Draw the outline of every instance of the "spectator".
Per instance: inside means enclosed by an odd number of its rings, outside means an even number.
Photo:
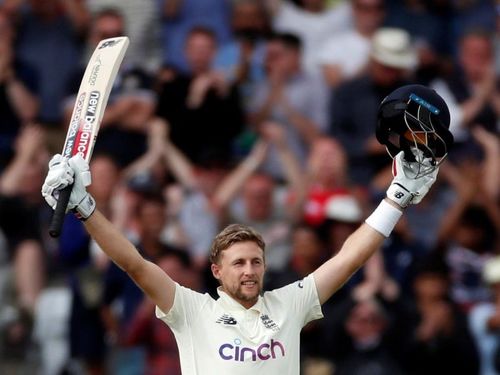
[[[441,221],[438,236],[438,240],[450,269],[452,298],[466,312],[477,303],[487,301],[489,297],[489,291],[481,281],[481,273],[485,263],[491,257],[498,244],[498,235],[500,226],[498,206],[496,202],[497,197],[485,187],[492,182],[488,180],[498,178],[498,153],[499,147],[498,140],[480,131],[478,139],[490,138],[493,143],[493,152],[489,151],[485,154],[494,159],[493,163],[487,159],[481,164],[471,160],[463,162],[456,169],[451,165],[447,165],[447,179],[454,189],[456,196],[455,201]]]
[[[39,126],[33,125],[24,127],[16,140],[14,158],[0,177],[0,226],[6,235],[11,258],[13,262],[15,271],[14,276],[19,308],[31,315],[34,311],[38,296],[45,283],[45,269],[44,252],[50,250],[44,246],[43,237],[43,231],[48,229],[44,224],[50,215],[40,201],[38,197],[43,175],[46,171],[46,164],[49,155],[45,145],[45,133]],[[46,264],[52,264],[49,260]]]
[[[89,16],[85,3],[78,0],[63,1],[53,0],[41,2],[34,0],[29,0],[25,6],[24,1],[15,2],[10,1],[3,7],[9,12],[10,16],[18,22],[18,30],[16,42],[16,54],[23,61],[36,69],[39,79],[39,87],[40,107],[39,120],[42,124],[59,125],[63,115],[61,103],[64,97],[67,86],[75,72],[75,61],[80,61],[82,54],[82,47],[79,42],[85,34],[89,21]],[[54,56],[57,56],[57,64],[54,63]]]
[[[270,271],[266,279],[266,290],[272,290],[286,285],[301,279],[307,275],[313,270],[317,268],[324,260],[327,254],[325,245],[315,228],[308,225],[299,223],[293,229],[291,237],[291,253],[289,263],[286,268],[275,272]]]
[[[271,15],[273,20],[272,25],[274,30],[281,33],[293,33],[301,40],[304,49],[301,58],[304,69],[310,73],[319,74],[318,67],[316,66],[315,55],[327,38],[340,32],[346,31],[352,27],[351,12],[351,8],[348,1],[342,1],[336,6],[328,7],[326,0],[300,0],[297,4],[284,0],[273,0],[265,2]]]
[[[378,107],[383,98],[396,88],[408,82],[408,74],[417,64],[415,51],[411,43],[409,34],[400,29],[382,28],[374,36],[370,57],[370,62],[367,74],[346,82],[338,87],[332,101],[330,127],[330,134],[338,139],[347,152],[349,166],[349,177],[353,183],[368,185],[377,171],[387,164],[388,160],[385,149],[375,138],[375,133]]]
[[[322,49],[316,51],[318,63],[322,70],[323,75],[330,87],[335,88],[342,82],[348,79],[361,75],[365,70],[369,60],[371,45],[371,40],[376,30],[382,25],[385,15],[385,5],[383,0],[352,0],[352,7],[354,28],[343,32],[330,35],[326,41]]]
[[[199,163],[204,159],[215,156],[221,161],[231,161],[233,143],[237,135],[242,131],[244,124],[239,92],[237,86],[227,83],[221,74],[216,72],[212,68],[213,60],[217,51],[217,44],[215,35],[210,29],[202,28],[194,28],[189,33],[185,42],[185,52],[189,70],[189,75],[177,73],[161,84],[157,107],[157,115],[170,122],[170,136],[174,144],[194,163]]]
[[[469,315],[469,325],[479,351],[480,367],[479,375],[495,375],[499,373],[499,369],[495,367],[495,356],[498,356],[500,348],[500,338],[497,333],[500,329],[500,257],[496,256],[485,263],[482,275],[485,283],[489,286],[492,291],[492,297],[491,301],[481,303],[472,309]]]
[[[441,94],[448,104],[452,118],[450,129],[454,134],[456,141],[463,147],[456,147],[455,153],[472,153],[478,154],[477,145],[472,150],[470,145],[472,141],[470,130],[475,126],[479,125],[493,133],[498,133],[497,126],[497,120],[500,113],[500,96],[498,92],[498,80],[495,74],[493,42],[491,35],[480,30],[473,30],[464,34],[460,40],[459,49],[458,65],[451,76],[444,80],[440,79],[432,83],[436,91]]]
[[[12,158],[14,154],[14,141],[20,130],[21,126],[29,123],[35,120],[39,109],[39,104],[37,95],[38,87],[38,78],[35,70],[27,64],[21,61],[15,52],[16,29],[13,24],[7,12],[0,8],[0,117],[2,120],[2,126],[0,132],[0,172],[4,169]]]
[[[125,56],[123,64],[130,65],[137,67],[145,72],[152,73],[158,69],[160,65],[161,54],[160,35],[160,15],[158,1],[150,0],[145,1],[141,0],[90,0],[86,2],[91,14],[98,14],[105,10],[113,10],[123,15],[125,25],[123,33],[129,37],[130,43]]]
[[[442,261],[431,257],[422,262],[413,283],[414,299],[409,305],[404,304],[401,310],[396,308],[394,315],[396,319],[398,338],[395,342],[399,352],[398,357],[402,362],[406,374],[441,374],[445,372],[469,374],[477,374],[478,368],[478,361],[476,349],[466,323],[466,317],[454,303],[449,298],[450,288],[450,282],[446,267]]]
[[[301,42],[297,37],[291,34],[275,34],[268,42],[266,57],[266,66],[267,80],[261,83],[256,89],[250,111],[251,120],[258,132],[262,121],[270,120],[281,123],[285,131],[287,142],[299,160],[305,160],[310,146],[317,136],[323,132],[327,124],[327,105],[328,99],[325,87],[319,79],[305,72],[301,66]],[[283,178],[283,172],[278,164],[276,150],[271,150],[269,157],[264,167],[266,172],[277,178]]]
[[[348,177],[348,171],[347,156],[341,144],[335,139],[330,137],[322,136],[315,140],[312,145],[307,162],[307,172],[308,190],[306,200],[304,206],[304,220],[311,225],[315,226],[319,226],[325,221],[325,207],[328,200],[338,194],[343,195],[351,193],[357,197],[362,202],[364,202],[366,193],[359,188],[351,184]]]
[[[223,45],[231,40],[231,32],[229,23],[230,17],[230,1],[226,0],[206,0],[201,2],[197,0],[163,0],[159,2],[162,4],[163,25],[162,30],[163,63],[185,74],[189,73],[191,69],[190,64],[187,57],[184,53],[185,49],[185,42],[193,28],[201,28],[213,30],[213,38],[216,43]]]
[[[385,340],[385,335],[388,331],[389,319],[387,314],[381,304],[374,300],[366,300],[355,303],[345,321],[345,329],[351,342],[350,349],[345,357],[339,359],[336,365],[335,373],[340,375],[369,373],[371,375],[382,374],[392,375],[405,373],[400,368]]]
[[[241,0],[232,3],[231,23],[233,36],[233,40],[225,44],[221,44],[214,61],[214,69],[222,72],[230,82],[235,82],[241,86],[244,107],[248,106],[248,102],[252,96],[255,85],[264,79],[265,75],[264,71],[265,39],[270,32],[269,20],[265,9],[258,0]]]
[[[389,6],[385,25],[389,27],[401,28],[405,30],[414,38],[420,53],[432,53],[435,58],[450,56],[455,52],[452,49],[453,41],[454,37],[452,27],[452,11],[450,2],[433,3],[422,0],[406,0],[404,1],[391,1]]]
[[[83,224],[73,214],[66,215],[59,242],[59,257],[69,271],[66,276],[71,294],[69,312],[69,327],[68,332],[70,348],[68,363],[76,364],[90,373],[102,373],[106,365],[106,357],[109,352],[109,346],[105,339],[105,326],[100,313],[105,270],[108,266],[108,261],[102,257],[103,253],[95,242],[91,240],[83,228]],[[110,202],[119,179],[119,166],[110,156],[101,154],[93,157],[91,164],[91,173],[96,177],[91,189],[96,195],[95,200],[107,215],[111,215]]]

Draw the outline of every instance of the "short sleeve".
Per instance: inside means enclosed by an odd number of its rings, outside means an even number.
[[[311,321],[321,319],[323,315],[313,275],[312,273],[303,279],[295,282],[286,286],[267,293],[271,303],[278,303],[286,307],[294,318],[298,321],[302,327]]]
[[[156,317],[164,322],[173,329],[180,330],[185,327],[188,322],[198,318],[201,311],[211,298],[208,294],[202,294],[182,286],[177,283],[176,282],[174,302],[170,310],[165,313],[156,305]]]

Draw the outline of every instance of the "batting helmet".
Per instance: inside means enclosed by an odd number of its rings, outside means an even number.
[[[379,107],[376,134],[377,140],[385,146],[390,156],[395,157],[400,151],[404,151],[405,161],[418,163],[414,178],[431,173],[446,157],[453,142],[453,134],[449,131],[450,119],[450,113],[444,100],[433,90],[425,86],[416,84],[403,86],[395,90],[384,99]]]

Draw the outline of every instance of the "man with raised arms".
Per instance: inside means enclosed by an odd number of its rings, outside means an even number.
[[[436,93],[422,86],[413,86],[400,88],[385,99],[381,106],[378,134],[383,143],[386,135],[402,124],[400,152],[394,155],[393,170],[394,178],[383,201],[366,220],[346,241],[338,253],[305,278],[282,288],[261,294],[265,269],[265,244],[260,234],[249,227],[237,224],[229,225],[216,236],[210,250],[211,271],[220,284],[217,300],[179,285],[155,264],[144,259],[130,242],[95,208],[95,203],[86,190],[91,181],[88,164],[78,155],[68,160],[57,155],[52,158],[42,192],[48,203],[54,208],[57,201],[57,191],[72,183],[73,187],[69,207],[81,217],[88,232],[110,258],[128,274],[156,304],[156,315],[170,327],[175,335],[179,349],[183,375],[206,374],[300,374],[300,331],[308,322],[322,317],[321,307],[380,246],[389,235],[408,205],[420,202],[436,179],[439,162],[435,142],[448,134],[449,116],[446,105]]]

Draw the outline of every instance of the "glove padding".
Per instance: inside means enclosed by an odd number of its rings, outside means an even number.
[[[49,163],[49,171],[42,187],[42,195],[50,206],[55,209],[59,195],[59,191],[73,183],[72,190],[66,212],[73,209],[83,219],[88,218],[94,211],[96,206],[95,201],[91,195],[86,191],[86,187],[90,185],[91,181],[91,176],[88,163],[78,154],[68,159],[56,153]]]
[[[394,178],[390,186],[387,191],[387,197],[403,208],[407,207],[410,204],[418,204],[427,193],[432,185],[435,181],[438,173],[439,168],[437,167],[429,174],[417,178],[407,177],[416,175],[416,169],[421,167],[415,162],[409,162],[404,159],[404,151],[402,151],[393,158],[393,167],[392,169]],[[431,159],[424,159],[423,164],[428,163],[430,167]]]

